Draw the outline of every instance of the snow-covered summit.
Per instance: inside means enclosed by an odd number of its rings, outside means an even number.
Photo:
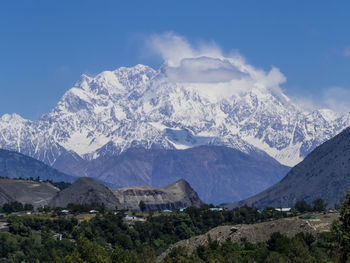
[[[0,120],[0,148],[15,150],[31,156],[52,165],[68,155],[77,158],[89,159],[108,154],[119,154],[130,147],[141,146],[147,148],[158,147],[168,149],[184,149],[205,144],[224,145],[249,153],[264,151],[283,164],[292,166],[299,162],[315,147],[338,133],[350,124],[349,116],[340,116],[329,110],[304,111],[294,104],[279,88],[279,84],[286,80],[275,67],[268,73],[257,70],[249,66],[233,60],[201,58],[182,61],[179,65],[163,65],[158,71],[143,65],[127,68],[123,67],[112,71],[105,71],[93,77],[83,75],[71,89],[67,91],[51,112],[36,121],[23,120],[19,115],[3,115]]]

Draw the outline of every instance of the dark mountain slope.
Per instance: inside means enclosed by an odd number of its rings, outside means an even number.
[[[35,207],[47,205],[52,198],[60,190],[51,184],[47,182],[40,182],[28,180],[1,179],[0,180],[0,205],[11,202],[17,201],[23,203],[29,203],[34,205]]]
[[[189,183],[184,180],[180,180],[172,184],[164,187],[152,187],[144,186],[121,188],[113,191],[116,196],[119,200],[124,208],[127,208],[133,210],[138,210],[140,200],[144,201],[148,210],[152,210],[175,209],[183,207],[196,206],[200,206],[202,203],[198,195],[192,188]]]
[[[350,189],[350,128],[347,128],[341,133],[318,147],[307,156],[303,161],[293,168],[280,182],[259,194],[245,200],[231,204],[225,205],[228,207],[239,206],[244,204],[253,205],[260,208],[269,206],[278,207],[291,207],[297,201],[304,200],[310,203],[317,198],[322,198],[331,208],[335,204],[339,204],[342,200],[346,191]]]
[[[133,148],[128,150],[119,156],[103,156],[91,161],[82,161],[77,165],[69,167],[69,171],[75,171],[75,175],[82,175],[96,178],[102,181],[115,185],[115,187],[125,187],[139,185],[149,185],[154,187],[158,187],[169,184],[180,179],[185,179],[199,195],[202,200],[207,203],[219,203],[226,202],[230,200],[239,200],[257,193],[279,181],[288,171],[289,167],[283,166],[273,159],[265,154],[257,156],[248,155],[238,150],[222,146],[202,146],[183,150],[173,150]]]
[[[91,178],[83,177],[75,181],[72,185],[58,193],[51,201],[49,205],[53,206],[66,207],[69,203],[80,204],[103,204],[108,207],[113,208],[117,206],[120,207],[120,204],[118,200],[110,189],[93,179]]]
[[[41,180],[64,181],[69,182],[74,182],[77,178],[61,172],[37,160],[19,153],[11,151],[5,150],[0,149],[0,177],[17,178],[22,178],[27,179],[40,177]]]

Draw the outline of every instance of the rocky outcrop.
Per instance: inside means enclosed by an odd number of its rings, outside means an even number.
[[[184,180],[178,180],[178,181],[170,185],[163,187],[151,187],[145,186],[133,187],[121,188],[114,191],[115,196],[118,198],[123,208],[134,210],[139,210],[139,204],[141,200],[145,202],[148,211],[155,210],[174,209],[187,207],[192,206],[200,206],[202,203],[198,195],[192,188],[189,183]]]
[[[60,192],[51,200],[50,205],[58,207],[66,207],[69,203],[80,204],[102,204],[110,208],[120,207],[120,203],[111,190],[102,184],[91,178],[85,177],[80,178],[70,186]]]
[[[40,182],[28,180],[1,179],[0,180],[0,205],[7,203],[16,201],[24,204],[27,203],[33,204],[35,208],[36,207],[47,205],[50,201],[60,190],[51,184],[47,182]]]
[[[321,198],[331,207],[342,202],[346,191],[350,189],[350,128],[347,128],[341,133],[318,147],[312,152],[299,164],[293,168],[280,182],[259,194],[242,201],[224,205],[229,208],[246,204],[261,208],[270,206],[277,207],[292,207],[296,201],[304,200],[310,203],[317,198]]]

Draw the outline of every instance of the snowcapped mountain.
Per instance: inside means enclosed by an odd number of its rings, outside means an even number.
[[[193,59],[183,59],[179,65],[164,65],[157,71],[142,65],[103,72],[94,77],[83,75],[74,87],[67,91],[52,111],[38,120],[26,120],[15,114],[4,114],[0,120],[0,148],[17,151],[35,158],[55,167],[82,159],[89,160],[106,155],[118,155],[131,147],[140,146],[147,148],[185,149],[201,145],[223,145],[252,154],[266,153],[284,165],[293,166],[299,162],[318,145],[334,136],[350,124],[350,116],[340,116],[329,110],[316,110],[308,113],[295,105],[278,87],[282,80],[279,71],[274,68],[268,73],[257,70],[235,59],[200,57]]]

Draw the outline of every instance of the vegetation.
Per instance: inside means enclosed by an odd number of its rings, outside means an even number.
[[[141,212],[143,213],[146,209],[146,205],[144,201],[142,199],[139,203],[139,207]]]
[[[166,250],[172,244],[180,240],[204,233],[216,226],[226,224],[248,224],[286,217],[286,213],[277,211],[270,207],[260,212],[254,208],[245,206],[231,210],[215,211],[210,210],[211,206],[204,205],[200,208],[191,207],[182,212],[156,215],[149,213],[146,222],[136,222],[129,224],[123,219],[124,215],[123,211],[116,213],[103,207],[94,206],[100,212],[89,220],[85,220],[79,223],[74,215],[62,215],[55,211],[51,213],[26,215],[19,216],[15,215],[6,216],[10,229],[10,233],[0,233],[0,262],[73,262],[90,263],[139,262],[146,263],[157,262],[157,256]],[[220,244],[208,236],[208,246],[198,246],[193,252],[181,247],[174,248],[161,262],[167,263],[184,262],[347,262],[350,258],[350,193],[348,193],[345,200],[340,209],[340,220],[334,223],[330,232],[321,234],[315,237],[310,234],[300,233],[291,238],[279,233],[273,233],[268,241],[256,244],[250,243],[243,238],[240,243],[233,243],[228,240]],[[69,209],[77,213],[90,210],[92,206],[84,206],[70,205]],[[322,202],[314,202],[314,208],[322,207]]]
[[[31,204],[23,204],[19,202],[14,201],[16,202],[7,203],[2,206],[0,206],[0,212],[3,213],[7,213],[7,214],[15,212],[29,211],[33,211],[34,209],[33,205]]]
[[[309,212],[321,212],[326,211],[327,205],[324,201],[324,200],[320,198],[313,200],[313,206],[309,205],[308,203],[303,200],[301,201],[297,201],[293,207],[292,211],[302,213]]]

